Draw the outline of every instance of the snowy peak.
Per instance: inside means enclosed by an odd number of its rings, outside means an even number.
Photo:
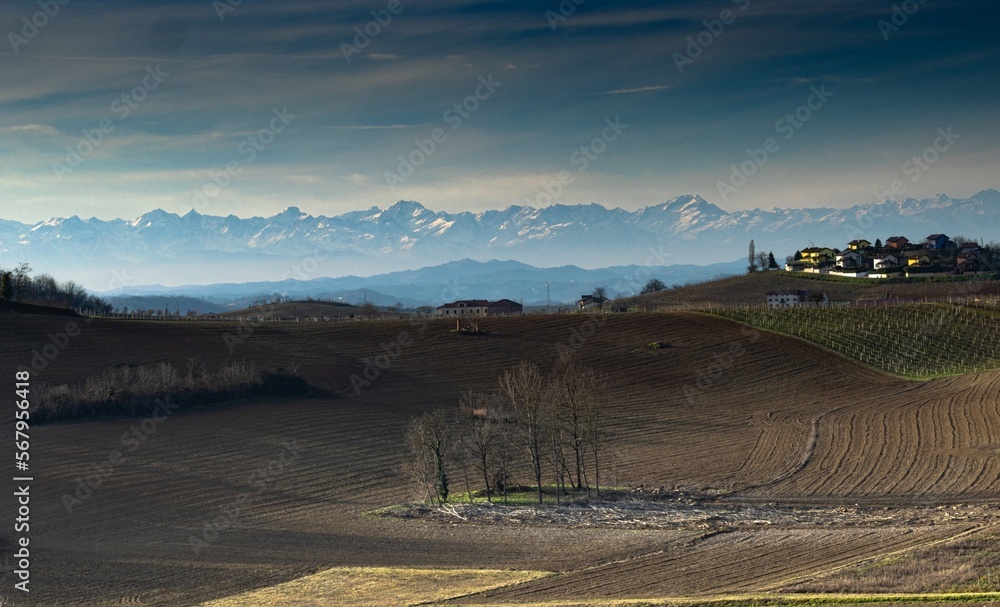
[[[314,272],[321,276],[408,270],[466,258],[476,261],[506,259],[542,267],[562,265],[601,267],[649,262],[705,264],[730,261],[744,257],[748,241],[754,239],[759,250],[770,250],[780,259],[810,242],[840,248],[855,238],[882,239],[898,234],[917,239],[936,232],[993,240],[1000,240],[1000,192],[991,188],[963,200],[941,195],[922,200],[867,202],[843,209],[819,208],[726,211],[697,195],[680,196],[633,212],[596,204],[535,207],[514,205],[501,210],[451,213],[432,210],[415,201],[399,201],[384,210],[378,207],[328,217],[310,215],[294,205],[270,217],[211,216],[191,211],[182,216],[156,209],[134,219],[54,218],[32,225],[0,220],[0,251],[12,261],[26,261],[42,271],[65,275],[67,267],[80,264],[79,273],[128,268],[131,273],[150,272],[147,283],[162,281],[172,272],[187,278],[193,267],[210,274],[213,282],[298,268],[306,258],[321,259]]]

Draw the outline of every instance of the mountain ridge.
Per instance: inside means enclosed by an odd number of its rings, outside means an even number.
[[[38,270],[64,276],[69,271],[86,285],[104,291],[115,269],[135,274],[132,284],[158,282],[178,284],[267,279],[375,274],[433,266],[464,257],[481,261],[502,257],[541,267],[568,265],[593,268],[636,264],[657,265],[722,263],[744,255],[750,238],[756,240],[758,250],[772,250],[779,259],[812,242],[840,248],[852,238],[884,238],[896,234],[918,239],[934,231],[987,239],[1000,232],[1000,192],[990,188],[963,200],[941,195],[926,199],[865,203],[846,208],[782,208],[727,211],[697,195],[686,195],[632,211],[595,204],[536,207],[518,205],[478,212],[436,212],[415,201],[400,201],[384,209],[376,206],[333,216],[307,214],[294,204],[271,217],[214,216],[191,210],[182,215],[155,209],[132,219],[52,218],[31,224],[0,219],[0,257],[7,265],[26,260]]]

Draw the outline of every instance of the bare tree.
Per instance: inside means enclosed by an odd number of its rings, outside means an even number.
[[[517,438],[513,424],[509,423],[504,410],[501,405],[494,429],[496,433],[496,448],[494,452],[493,463],[490,476],[493,482],[494,489],[498,491],[504,503],[508,503],[508,492],[512,475],[512,471],[518,461]]]
[[[769,269],[768,262],[768,253],[764,252],[756,252],[755,263],[756,267],[761,271],[766,271]]]
[[[556,485],[556,500],[557,504],[561,502],[561,496],[566,493],[566,481],[569,471],[566,448],[566,430],[554,420],[555,411],[551,409],[547,412],[553,417],[548,421],[546,435],[548,448],[546,454],[546,458],[552,470]]]
[[[410,475],[424,487],[432,501],[443,504],[447,503],[449,495],[449,482],[446,464],[451,452],[452,444],[452,433],[447,415],[442,409],[421,415],[413,420],[407,430],[406,443],[412,457],[406,464]]]
[[[547,401],[545,380],[537,365],[523,360],[517,366],[504,372],[500,378],[499,385],[501,396],[509,407],[518,425],[522,445],[527,453],[536,484],[539,504],[543,502],[542,472],[547,447],[546,434],[547,427],[546,410]]]
[[[469,391],[461,396],[460,403],[460,412],[466,424],[460,440],[463,452],[472,462],[482,479],[488,502],[492,502],[493,491],[497,486],[495,477],[500,458],[500,441],[505,439],[500,427],[501,421],[498,400],[494,394]]]
[[[367,320],[371,320],[378,316],[379,312],[378,307],[374,303],[370,302],[365,302],[361,307],[361,316]]]
[[[2,272],[0,275],[0,300],[6,302],[10,301],[13,293],[12,276],[12,272]]]
[[[558,411],[558,422],[566,431],[568,443],[573,452],[573,466],[575,470],[575,480],[573,480],[576,489],[583,489],[586,484],[586,461],[587,455],[584,435],[583,410],[585,395],[581,393],[581,385],[578,366],[574,361],[570,361],[559,369],[555,374],[552,392],[554,401]]]
[[[18,303],[21,302],[22,291],[26,289],[30,281],[29,275],[32,270],[31,266],[25,262],[21,262],[13,271],[15,296]]]
[[[558,425],[562,428],[573,456],[572,464],[575,469],[575,486],[578,490],[585,489],[590,493],[590,463],[592,462],[598,493],[601,450],[604,433],[602,411],[606,393],[604,379],[593,369],[581,367],[575,362],[570,362],[559,369],[554,378],[553,399],[558,411]]]
[[[585,370],[580,375],[580,389],[582,394],[586,395],[580,408],[583,431],[583,443],[589,447],[594,467],[594,480],[597,497],[600,497],[600,475],[603,450],[606,434],[603,410],[607,396],[606,379],[593,370]],[[589,483],[587,487],[589,496]]]

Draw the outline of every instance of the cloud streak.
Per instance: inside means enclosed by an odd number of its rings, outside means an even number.
[[[281,3],[243,2],[221,22],[206,0],[124,3],[94,0],[83,10],[66,9],[18,53],[0,52],[5,85],[0,91],[0,158],[10,187],[0,203],[0,216],[29,221],[81,207],[103,217],[142,213],[155,203],[182,213],[191,187],[234,157],[236,147],[263,127],[273,108],[287,106],[299,117],[213,205],[212,212],[268,215],[292,204],[328,215],[414,197],[429,206],[477,209],[507,207],[538,189],[531,175],[555,175],[566,169],[575,150],[598,136],[606,118],[619,116],[634,128],[596,162],[585,186],[567,193],[565,200],[636,208],[689,193],[714,199],[715,185],[807,97],[810,86],[827,84],[837,96],[728,203],[730,209],[753,206],[845,206],[899,174],[900,165],[924,147],[926,134],[948,124],[967,134],[956,152],[911,186],[912,195],[967,194],[994,186],[1000,126],[993,116],[1000,85],[996,78],[995,7],[965,0],[926,4],[886,43],[877,25],[893,8],[857,0],[805,3],[792,0],[755,0],[679,75],[672,58],[734,2],[584,3],[553,32],[545,18],[546,2],[466,0],[411,3],[362,48],[364,60],[345,62],[340,46],[373,19],[371,2],[302,0]],[[411,149],[472,93],[479,77],[491,75],[505,83],[496,96],[454,133],[402,193],[386,191],[381,173]],[[63,184],[52,183],[52,164],[111,113],[110,104],[136,86],[147,66],[161,64],[172,76],[110,134],[100,151]],[[0,6],[0,21],[15,24],[37,4],[21,0]]]

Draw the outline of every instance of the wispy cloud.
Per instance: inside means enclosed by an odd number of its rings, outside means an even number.
[[[392,130],[412,128],[415,125],[401,124],[394,124],[390,125],[332,125],[325,128],[330,130]]]
[[[806,3],[796,0],[698,2],[583,3],[553,31],[542,7],[530,0],[421,0],[383,24],[355,62],[346,63],[340,46],[372,20],[372,2],[366,0],[243,2],[221,22],[207,0],[163,0],[157,3],[95,2],[87,11],[66,11],[18,52],[0,49],[0,108],[1,212],[23,218],[88,211],[101,216],[138,215],[155,205],[191,206],[191,192],[236,159],[243,169],[205,211],[270,214],[294,202],[330,214],[406,198],[472,210],[520,202],[563,171],[578,171],[581,145],[593,140],[612,116],[632,125],[620,142],[567,186],[559,201],[630,205],[661,201],[686,192],[711,196],[751,150],[773,134],[775,122],[807,101],[810,86],[826,83],[836,96],[752,178],[732,204],[854,204],[898,177],[901,164],[931,144],[937,127],[953,125],[963,136],[957,148],[912,186],[952,194],[955,183],[977,189],[994,188],[1000,126],[994,115],[1000,83],[995,76],[995,6],[966,0],[924,5],[887,44],[876,22],[891,18],[891,6],[858,0]],[[421,161],[403,192],[389,192],[383,175],[411,156]],[[64,182],[51,179],[54,162],[66,162],[69,147],[79,145],[88,157]],[[263,147],[275,108],[297,115],[294,123]],[[147,66],[160,66],[171,75],[152,91],[141,88]],[[0,18],[19,24],[25,2],[0,4]],[[503,83],[486,102],[482,77]],[[716,22],[725,8],[738,16],[721,29]],[[679,74],[676,55],[690,55],[693,62]],[[444,131],[432,150],[426,142],[439,127]],[[87,136],[103,141],[90,152]],[[93,134],[108,119],[108,133]]]
[[[41,124],[23,124],[21,125],[16,125],[0,128],[0,133],[7,134],[25,133],[49,136],[59,136],[60,132],[52,126]]]
[[[629,94],[665,90],[669,89],[674,87],[663,85],[653,85],[649,86],[639,87],[633,88],[617,89],[603,92],[602,94],[609,95]]]

